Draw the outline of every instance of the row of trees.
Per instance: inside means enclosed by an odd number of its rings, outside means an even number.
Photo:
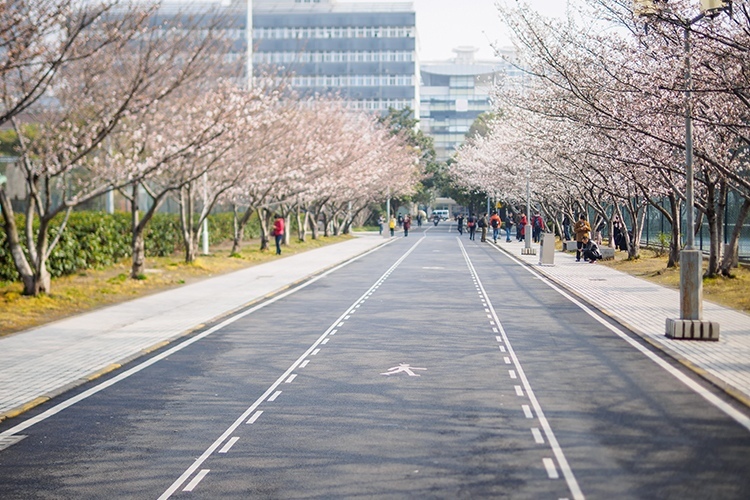
[[[130,199],[132,210],[132,276],[142,275],[145,263],[143,230],[168,196],[179,200],[187,261],[193,261],[205,218],[218,203],[236,207],[235,252],[239,249],[243,227],[255,212],[265,226],[274,212],[286,217],[296,215],[301,239],[309,226],[317,238],[318,219],[334,220],[336,228],[350,224],[354,216],[387,195],[408,195],[421,177],[420,155],[401,134],[371,115],[351,113],[334,99],[298,98],[283,87],[262,81],[251,90],[237,84],[244,69],[225,65],[228,43],[223,37],[231,20],[206,15],[189,19],[160,16],[157,6],[113,0],[102,3],[67,0],[20,0],[0,5],[0,127],[13,127],[13,146],[26,182],[25,225],[20,229],[4,185],[0,185],[0,204],[8,243],[26,295],[50,291],[46,262],[63,229],[68,215],[54,233],[49,230],[54,218],[114,189]],[[143,191],[152,199],[148,207],[138,206]],[[199,28],[201,37],[190,34]]]
[[[524,202],[527,175],[530,181],[534,203],[559,225],[562,215],[590,209],[611,227],[614,219],[626,211],[632,224],[628,253],[637,258],[646,205],[650,204],[663,213],[672,226],[670,266],[679,260],[681,219],[685,198],[685,104],[692,106],[696,178],[696,205],[699,215],[696,227],[685,230],[698,231],[704,220],[708,223],[711,241],[708,274],[727,273],[736,265],[739,234],[750,208],[750,4],[747,0],[735,1],[732,16],[723,14],[698,21],[698,2],[683,0],[659,2],[647,20],[634,14],[632,0],[585,0],[563,21],[544,19],[523,5],[500,4],[501,15],[515,35],[523,82],[508,82],[495,93],[495,118],[486,135],[473,139],[460,151],[450,173],[465,190],[480,190],[498,198]],[[744,202],[724,256],[721,216],[728,190],[738,192]],[[686,91],[691,83],[694,91],[691,97]],[[670,200],[666,208],[660,202]]]

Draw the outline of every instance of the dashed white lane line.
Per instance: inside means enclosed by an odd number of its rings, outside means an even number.
[[[178,478],[159,496],[158,500],[168,500],[200,466],[205,462],[248,416],[256,410],[277,388],[308,356],[317,354],[320,350],[317,346],[328,336],[331,330],[340,323],[345,315],[350,313],[354,306],[350,306],[316,341],[247,409],[220,436],[184,471],[182,475]],[[411,254],[424,239],[423,236],[399,258],[391,267],[366,293],[372,293],[387,277],[394,270]],[[297,289],[300,289],[310,284],[357,259],[357,257],[322,274]],[[291,291],[271,299],[268,303],[275,302],[288,295]],[[259,411],[250,419],[254,421],[263,411]],[[356,300],[355,304],[363,300],[365,293]],[[215,328],[222,327],[230,322],[225,322]],[[246,312],[242,315],[238,315],[236,319],[250,313]],[[367,252],[358,258],[371,253]]]
[[[246,423],[248,424],[252,424],[255,423],[262,414],[263,412],[263,410],[258,410],[260,411],[255,412]]]
[[[533,419],[534,417],[532,412],[529,406],[527,405],[522,405],[522,408],[526,418],[529,419]]]
[[[499,350],[504,353],[506,352],[506,348],[505,347],[501,345],[500,347],[499,345]]]
[[[282,393],[282,391],[276,391],[273,395],[268,398],[268,401],[272,402],[276,400]]]
[[[521,386],[516,385],[515,387],[515,391],[518,397],[519,396],[524,396],[524,394],[523,390]]]
[[[535,441],[538,444],[544,444],[544,439],[539,429],[537,428],[532,428],[531,431]]]
[[[511,364],[511,361],[509,357],[504,357],[504,360],[505,364]]]
[[[552,458],[544,458],[543,461],[544,466],[550,479],[555,479],[560,478]]]
[[[496,340],[498,343],[502,343],[503,341],[502,337],[498,336],[496,336]],[[496,328],[493,328],[493,330],[496,330]]]
[[[187,485],[182,491],[190,492],[192,491],[210,471],[210,469],[202,469]]]
[[[336,334],[338,330],[336,329],[335,329],[331,331],[329,335],[334,335]]]
[[[291,374],[285,381],[285,383],[290,384],[288,383],[292,383],[297,376],[297,374]]]
[[[240,438],[236,436],[230,439],[218,452],[224,454],[228,452],[232,447]]]
[[[515,371],[513,370],[509,370],[509,375],[511,379],[517,379],[517,376]]]
[[[338,327],[342,327],[344,324],[343,320],[342,322],[338,323],[337,327],[338,325]]]
[[[320,351],[322,349],[318,348],[314,350],[311,353],[312,357],[313,356],[317,355]]]
[[[310,360],[308,359],[304,361],[300,366],[300,368],[304,368],[309,364]]]
[[[327,338],[320,343],[324,345],[328,343],[330,339],[328,338]]]

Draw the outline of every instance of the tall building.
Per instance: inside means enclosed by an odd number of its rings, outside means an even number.
[[[264,68],[286,75],[295,90],[302,94],[339,94],[353,109],[380,110],[410,107],[417,111],[419,107],[418,82],[418,63],[416,51],[416,14],[412,2],[384,3],[346,3],[333,0],[254,0],[252,13],[253,65],[256,76]]]
[[[510,64],[501,60],[489,61],[475,60],[474,55],[478,49],[471,47],[454,48],[455,58],[451,60],[435,62],[422,62],[420,68],[421,79],[420,90],[421,101],[420,110],[420,127],[423,133],[433,138],[438,159],[444,161],[450,158],[465,140],[465,136],[478,116],[491,110],[490,94],[493,86],[500,77],[514,76],[518,73]]]

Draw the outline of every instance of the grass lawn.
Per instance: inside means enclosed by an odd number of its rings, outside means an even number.
[[[280,258],[276,256],[273,242],[270,250],[261,253],[259,240],[244,242],[243,248],[239,256],[230,257],[231,245],[211,247],[211,255],[201,256],[193,263],[185,264],[183,255],[177,254],[169,257],[148,258],[146,262],[147,268],[144,279],[135,280],[129,279],[130,263],[128,259],[106,269],[90,270],[52,280],[51,294],[32,297],[23,296],[21,283],[0,282],[0,336],[27,329],[70,316],[112,304],[121,302],[221,274]],[[314,239],[309,238],[303,243],[295,241],[284,247],[282,257],[347,240],[352,236],[342,236]]]

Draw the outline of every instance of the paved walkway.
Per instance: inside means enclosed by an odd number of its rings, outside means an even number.
[[[509,243],[499,239],[498,245],[513,256],[533,266],[535,270],[546,276],[658,347],[749,406],[750,402],[750,315],[704,301],[704,319],[720,323],[720,341],[673,340],[665,336],[667,318],[679,318],[679,291],[666,288],[626,274],[603,265],[575,261],[575,252],[569,253],[556,251],[554,265],[539,265],[539,255],[520,255],[524,243],[513,241]],[[533,246],[539,253],[539,244]]]
[[[158,348],[202,325],[332,267],[339,263],[368,251],[388,241],[377,235],[361,235],[355,239],[277,260],[264,264],[60,321],[35,329],[0,338],[0,420],[15,416],[69,389],[117,368],[126,362]],[[600,265],[577,263],[571,254],[555,252],[555,266],[538,266],[538,256],[521,256],[521,243],[500,243],[500,247],[619,321],[690,366],[750,406],[750,316],[708,303],[704,303],[704,317],[720,323],[721,337],[720,342],[674,341],[664,336],[666,318],[678,318],[678,292],[660,287]]]

